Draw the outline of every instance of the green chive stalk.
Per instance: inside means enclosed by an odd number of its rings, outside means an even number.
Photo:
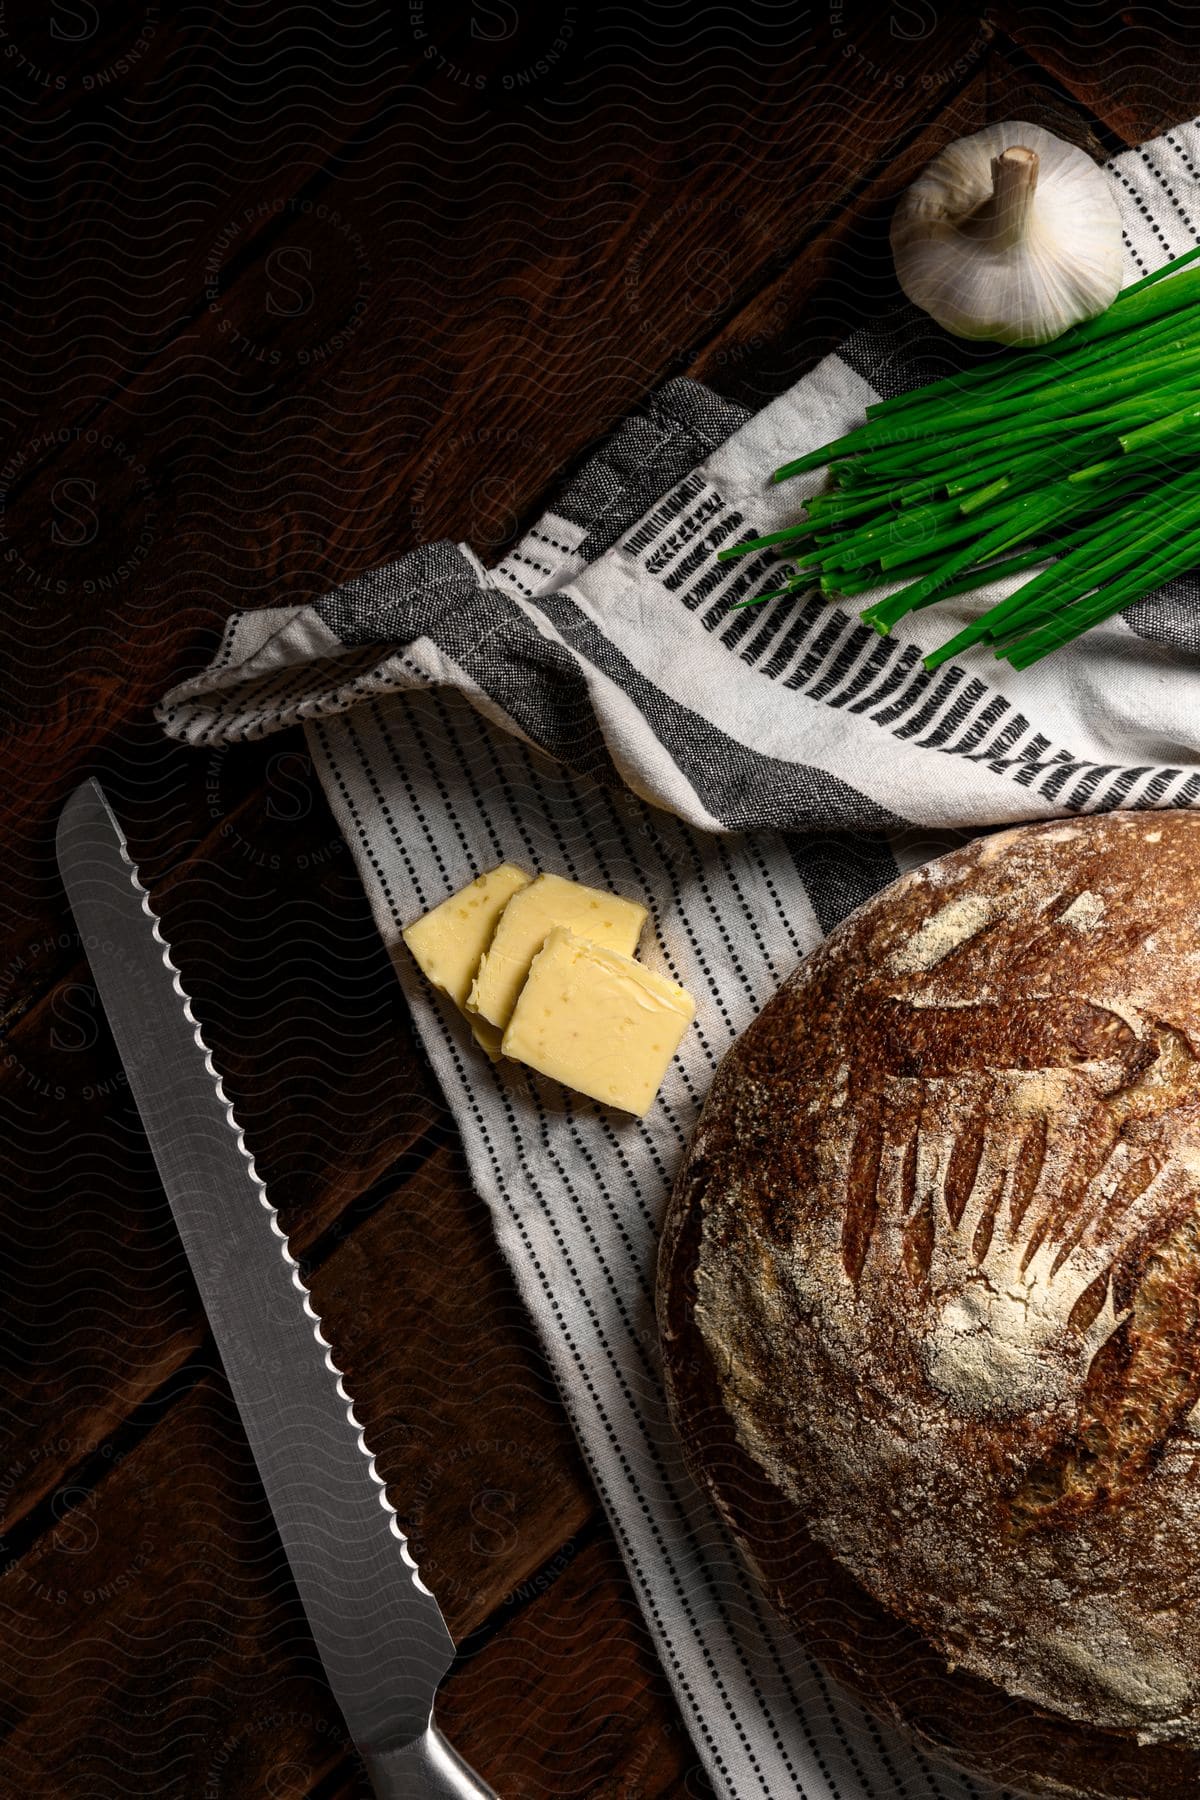
[[[1107,312],[1035,350],[1008,350],[923,388],[868,405],[865,422],[775,470],[775,483],[823,468],[826,482],[796,522],[720,550],[720,561],[771,551],[786,559],[782,582],[737,604],[751,606],[815,591],[834,600],[864,600],[862,620],[885,634],[910,612],[1023,573],[1031,577],[927,657],[930,669],[980,645],[1024,668],[1200,558],[1200,267],[1199,246],[1124,290]]]

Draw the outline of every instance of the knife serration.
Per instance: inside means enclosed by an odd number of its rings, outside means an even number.
[[[369,1757],[411,1745],[428,1730],[436,1689],[455,1652],[435,1598],[422,1581],[299,1269],[257,1169],[126,841],[98,783],[90,780],[75,791],[62,812],[57,837],[59,865],[83,943],[327,1674],[354,1741]]]

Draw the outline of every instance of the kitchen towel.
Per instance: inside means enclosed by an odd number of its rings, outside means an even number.
[[[166,695],[159,713],[168,732],[195,744],[232,743],[303,723],[330,804],[347,838],[513,1271],[541,1335],[662,1659],[717,1792],[743,1800],[920,1800],[980,1793],[967,1778],[938,1772],[840,1695],[765,1609],[729,1542],[688,1481],[664,1410],[652,1307],[657,1228],[671,1179],[718,1059],[819,936],[902,869],[973,829],[1064,812],[1195,805],[1200,798],[1200,583],[1184,578],[1022,675],[981,656],[926,674],[920,656],[1012,583],[917,614],[881,640],[848,611],[819,600],[737,609],[735,602],[775,585],[779,564],[770,554],[718,565],[714,551],[793,518],[804,484],[769,485],[772,468],[861,421],[864,404],[945,371],[955,353],[913,314],[899,310],[882,330],[859,333],[796,386],[753,415],[690,380],[671,381],[593,457],[514,550],[490,570],[464,545],[423,547],[307,606],[235,614],[210,668]],[[462,1021],[425,986],[399,943],[400,928],[481,870],[505,858],[640,897],[652,912],[643,957],[696,994],[699,1013],[654,1108],[644,1121],[625,1120],[477,1052]],[[1110,164],[1126,225],[1127,279],[1150,271],[1200,239],[1200,131],[1191,124]]]

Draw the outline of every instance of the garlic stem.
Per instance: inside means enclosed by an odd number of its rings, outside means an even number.
[[[985,129],[946,147],[903,195],[892,223],[891,240],[899,282],[907,297],[955,335],[1029,347],[1052,342],[1074,325],[1097,316],[1117,297],[1124,264],[1120,216],[1109,179],[1085,153],[1029,121],[1016,120]]]
[[[965,229],[981,237],[986,237],[998,249],[1013,249],[1022,242],[1027,231],[1038,177],[1039,159],[1036,151],[1013,145],[991,160],[993,192],[963,223]]]

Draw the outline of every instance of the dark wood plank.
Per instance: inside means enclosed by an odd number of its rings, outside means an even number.
[[[1137,144],[1200,112],[1200,16],[1193,7],[1112,4],[1109,0],[1062,0],[1062,4],[1030,6],[1002,2],[990,9],[1001,30],[1027,57],[1047,70],[1065,93],[1127,144]]]
[[[761,29],[752,8],[728,43],[655,45],[624,57],[602,11],[528,94],[519,82],[538,45],[523,31],[484,67],[466,8],[407,40],[377,85],[363,37],[309,142],[314,99],[255,68],[229,149],[199,99],[243,42],[221,17],[174,27],[129,83],[151,103],[125,141],[101,105],[94,177],[75,135],[47,195],[83,285],[58,295],[35,250],[36,203],[24,213],[33,308],[12,333],[13,467],[3,479],[6,608],[20,679],[12,684],[10,779],[0,797],[12,946],[0,1008],[9,1028],[0,1102],[14,1125],[4,1210],[17,1288],[5,1344],[10,1652],[0,1667],[4,1778],[16,1791],[331,1794],[355,1780],[190,1284],[61,908],[48,852],[54,807],[83,768],[100,767],[114,783],[261,1159],[313,1268],[314,1290],[404,1517],[456,1631],[479,1633],[446,1691],[446,1725],[504,1792],[643,1796],[706,1792],[520,1307],[410,1040],[393,978],[297,740],[215,755],[165,746],[147,716],[170,673],[198,663],[231,606],[303,599],[426,538],[448,533],[497,552],[581,449],[667,372],[685,366],[762,394],[883,296],[885,215],[898,187],[943,140],[992,116],[1033,116],[1075,133],[1054,27],[1008,15],[1000,53],[974,15],[946,14],[914,38],[888,18],[808,32],[770,6]],[[113,190],[165,224],[125,269]],[[122,317],[84,325],[80,297],[127,273],[133,300]],[[1095,109],[1110,134],[1150,101],[1113,77]],[[69,135],[83,118],[78,93],[31,112]],[[49,414],[98,432],[46,441]],[[250,192],[273,203],[240,224],[234,199]],[[55,368],[58,339],[79,342],[79,364]],[[79,67],[97,69],[113,39],[100,35]]]
[[[947,143],[981,127],[987,120],[988,75],[984,66],[959,93],[940,106],[893,159],[863,187],[853,203],[822,223],[797,257],[762,287],[702,345],[689,365],[686,373],[754,409],[787,389],[863,322],[900,303],[887,234],[895,201],[930,158]]]
[[[422,1139],[445,1124],[445,1108],[411,1043],[405,1006],[352,865],[295,738],[281,785],[266,785],[224,813],[221,784],[210,772],[208,799],[216,814],[199,854],[155,885],[161,913],[247,1132],[298,1251],[305,1251]],[[64,957],[68,964],[9,1033],[0,1075],[0,1101],[7,1146],[0,1196],[9,1272],[6,1330],[1,1346],[5,1486],[0,1505],[7,1529],[160,1385],[203,1341],[204,1323],[75,934],[51,935],[44,958]]]
[[[713,1790],[686,1732],[639,1613],[631,1602],[616,1546],[605,1529],[579,1548],[568,1543],[540,1575],[541,1590],[477,1650],[461,1662],[443,1688],[438,1707],[439,1721],[464,1752],[485,1763],[501,1794],[531,1800],[709,1800]],[[351,1756],[321,1790],[321,1800],[371,1800],[371,1789]]]
[[[354,1230],[313,1275],[312,1294],[424,1576],[434,1588],[456,1638],[473,1629],[591,1518],[596,1502],[528,1316],[498,1255],[486,1206],[472,1190],[460,1150],[438,1152]]]
[[[91,421],[101,446],[72,438],[30,455],[6,506],[7,576],[24,680],[11,699],[10,783],[0,798],[0,828],[9,856],[14,931],[54,906],[46,856],[53,811],[82,767],[115,760],[132,734],[140,777],[157,781],[154,748],[135,727],[181,664],[195,668],[233,605],[305,599],[432,536],[468,536],[486,555],[511,536],[557,474],[802,244],[814,222],[853,198],[861,181],[888,159],[927,105],[916,76],[931,60],[948,72],[976,55],[976,25],[948,18],[921,44],[872,26],[855,50],[793,38],[777,63],[744,60],[685,105],[663,75],[660,108],[621,70],[582,89],[551,133],[535,112],[505,119],[449,110],[440,137],[420,107],[401,108],[365,147],[334,159],[311,212],[288,213],[270,245],[231,263],[228,286]],[[270,284],[284,254],[312,274],[312,310],[285,314]],[[84,502],[105,529],[88,539]],[[594,160],[597,142],[607,145],[601,179]],[[482,157],[488,176],[463,185]]]
[[[239,1793],[266,1791],[266,1767],[304,1752],[304,1782],[277,1791],[305,1793],[307,1781],[344,1752],[266,1508],[220,1376],[207,1351],[195,1367],[200,1378],[128,1454],[115,1453],[100,1481],[84,1492],[67,1480],[55,1492],[46,1529],[0,1579],[9,1625],[8,1650],[0,1665],[0,1710],[6,1776],[38,1792],[54,1781],[97,1796],[118,1791],[202,1793],[212,1759],[236,1744]],[[457,1153],[444,1149],[368,1213],[311,1274],[311,1289],[380,1467],[455,1633],[465,1634],[536,1578],[549,1557],[589,1527],[595,1504],[561,1408]],[[152,1681],[160,1704],[144,1706]]]
[[[1017,65],[989,40],[982,40],[975,71],[965,86],[956,90],[930,84],[930,116],[858,192],[852,204],[838,209],[813,232],[800,254],[763,286],[698,349],[686,372],[748,406],[759,407],[790,386],[859,326],[904,302],[895,277],[888,235],[895,202],[929,160],[953,140],[1009,118],[1031,120],[1102,160],[1107,150],[1086,119],[1070,106],[1039,70]]]
[[[155,1793],[245,1795],[267,1793],[271,1771],[286,1770],[277,1794],[298,1795],[345,1753],[344,1727],[328,1693],[222,1378],[214,1375],[171,1410],[169,1433],[153,1434],[88,1494],[62,1493],[58,1518],[24,1558],[0,1575],[9,1628],[0,1669],[0,1727],[5,1788],[8,1793],[86,1794],[96,1800]]]
[[[548,1572],[549,1587],[448,1679],[438,1706],[444,1728],[467,1755],[485,1758],[500,1793],[559,1800],[585,1794],[592,1800],[655,1800],[659,1796],[706,1800],[712,1791],[679,1715],[644,1622],[632,1600],[616,1546],[607,1531],[574,1557],[561,1556]]]
[[[360,1792],[342,1720],[327,1693],[261,1490],[239,1439],[222,1377],[213,1372],[177,1403],[165,1421],[86,1495],[63,1492],[55,1524],[0,1580],[8,1625],[6,1656],[0,1663],[0,1751],[9,1791],[86,1793],[93,1800],[143,1793],[300,1796],[343,1764],[347,1791]],[[449,1504],[429,1529],[482,1574],[479,1594],[462,1587],[449,1598],[460,1629],[504,1592],[512,1617],[463,1659],[443,1687],[438,1715],[456,1743],[506,1795],[705,1796],[708,1791],[607,1532],[582,1509],[562,1517],[578,1526],[548,1560],[532,1560],[520,1497],[509,1511],[484,1466],[463,1477],[451,1465],[441,1475]],[[474,1539],[453,1521],[468,1495],[479,1499]],[[409,1451],[410,1480],[422,1464]]]
[[[334,0],[328,6],[292,6],[282,13],[228,8],[164,9],[156,4],[75,7],[69,18],[51,8],[10,9],[0,46],[0,86],[6,101],[0,139],[6,158],[8,280],[0,310],[7,352],[0,380],[0,465],[6,490],[22,482],[48,423],[56,433],[81,427],[99,401],[119,388],[199,310],[217,305],[231,267],[259,239],[267,241],[332,154],[368,129],[397,82],[413,84],[424,74],[417,47],[389,29],[389,8]]]

